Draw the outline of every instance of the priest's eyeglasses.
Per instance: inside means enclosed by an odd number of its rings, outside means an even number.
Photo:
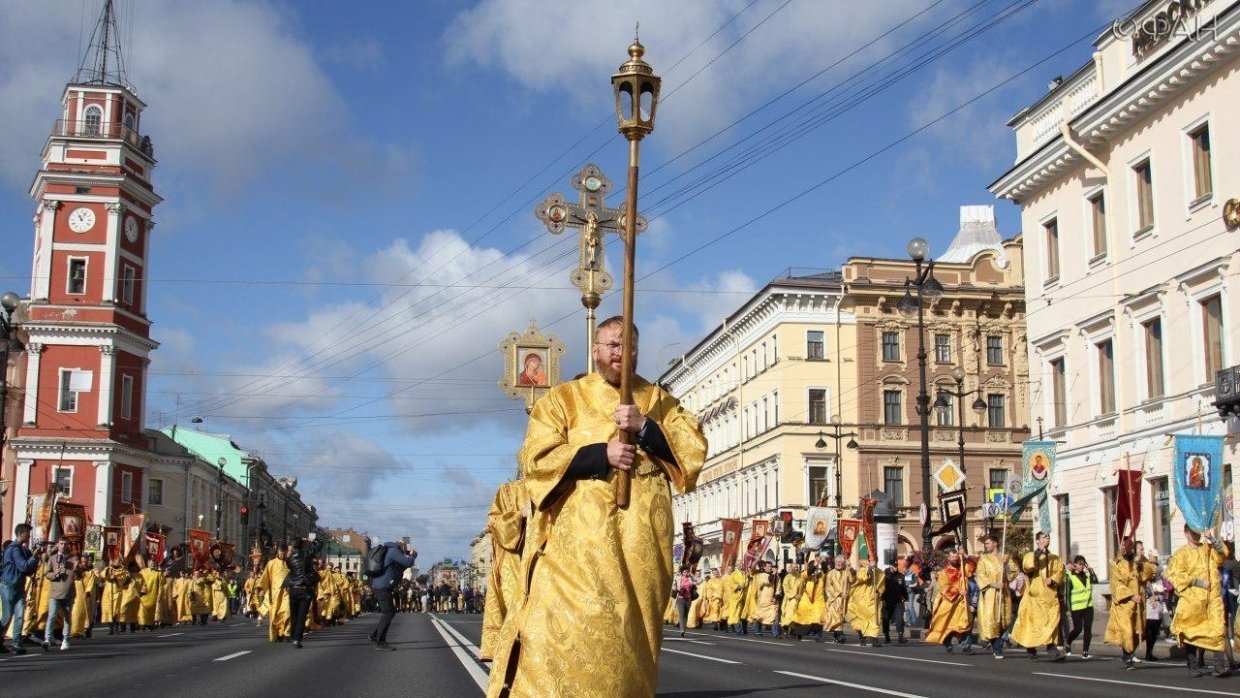
[[[622,343],[610,342],[595,342],[595,345],[604,347],[612,354],[623,354],[624,345]],[[637,354],[634,350],[633,354]]]

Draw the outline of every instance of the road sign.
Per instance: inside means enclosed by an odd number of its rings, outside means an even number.
[[[965,476],[961,470],[952,460],[948,459],[935,471],[933,476],[942,491],[948,492],[963,488]]]

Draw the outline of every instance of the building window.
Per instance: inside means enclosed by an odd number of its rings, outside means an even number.
[[[935,362],[942,364],[948,364],[952,362],[950,334],[934,334]]]
[[[882,334],[882,353],[884,361],[900,361],[900,350],[899,333],[895,331],[884,331]]]
[[[122,275],[122,291],[121,296],[124,303],[132,306],[135,294],[136,280],[136,271],[132,266],[124,265]]]
[[[1067,425],[1066,392],[1065,358],[1058,358],[1049,362],[1051,374],[1054,426],[1063,427]]]
[[[936,397],[936,401],[940,399],[947,404],[947,409],[935,409],[936,425],[942,427],[947,427],[954,426],[955,405],[954,400],[954,395],[941,392]]]
[[[1072,553],[1070,546],[1071,538],[1070,513],[1070,502],[1069,495],[1065,494],[1055,497],[1058,513],[1058,552],[1061,558],[1068,558]]]
[[[1107,339],[1096,345],[1098,368],[1099,409],[1101,414],[1110,414],[1116,411],[1113,344],[1112,339]]]
[[[825,340],[823,331],[817,331],[811,330],[807,332],[807,344],[806,355],[808,359],[821,359],[825,358]]]
[[[765,432],[768,428],[769,405],[767,397],[763,397],[761,401],[760,422],[760,433]]]
[[[163,479],[150,479],[148,482],[148,504],[153,505],[163,505]]]
[[[1159,398],[1164,395],[1164,377],[1162,351],[1161,322],[1160,318],[1154,318],[1142,324],[1145,346],[1147,398],[1152,399]]]
[[[128,420],[132,419],[134,390],[134,380],[132,376],[128,375],[122,375],[121,380],[121,418]]]
[[[67,293],[73,295],[80,295],[85,293],[86,285],[87,259],[83,258],[69,258],[68,262]]]
[[[1201,301],[1204,345],[1205,382],[1212,382],[1217,372],[1223,368],[1223,355],[1224,351],[1221,300],[1221,295],[1215,295]]]
[[[84,113],[84,135],[99,135],[101,130],[101,126],[103,111],[98,105],[90,105],[85,108]]]
[[[1211,150],[1209,129],[1207,124],[1201,126],[1190,133],[1189,137],[1191,142],[1194,190],[1196,203],[1211,197],[1213,192],[1211,168]]]
[[[58,412],[73,413],[77,412],[78,398],[78,392],[72,388],[74,369],[61,369],[60,374],[59,399]]]
[[[988,485],[989,489],[993,490],[997,489],[1006,491],[1007,479],[1008,473],[1005,469],[995,468],[988,469]],[[989,495],[986,500],[989,501]]]
[[[1102,258],[1108,253],[1108,246],[1105,215],[1106,211],[1104,194],[1100,192],[1088,200],[1089,202],[1092,227],[1093,254],[1094,258]]]
[[[989,335],[986,339],[987,363],[990,365],[1003,365],[1004,363],[1002,335]]]
[[[780,425],[779,406],[779,394],[777,390],[773,392],[772,397],[773,418],[772,427]]]
[[[1107,533],[1106,538],[1106,560],[1114,559],[1118,552],[1118,533],[1116,525],[1116,515],[1118,496],[1118,487],[1113,487],[1103,488],[1103,495],[1105,507]]]
[[[59,495],[70,499],[73,495],[72,490],[73,470],[71,467],[57,466],[53,466],[53,475],[55,488]]]
[[[1005,396],[1001,394],[989,394],[987,398],[988,426],[991,428],[1002,428],[1006,426],[1005,411]]]
[[[827,389],[814,389],[810,388],[808,392],[809,408],[808,412],[810,424],[814,424],[823,425],[827,423]]]
[[[126,471],[121,471],[121,477],[120,500],[123,504],[132,502],[133,478],[133,473]]]
[[[885,466],[884,469],[884,493],[891,499],[894,506],[899,507],[904,506],[904,480],[903,476],[904,470],[902,467]]]
[[[1046,265],[1047,281],[1059,278],[1060,272],[1059,237],[1057,219],[1052,219],[1043,224],[1044,233],[1046,242],[1046,250],[1047,258]]]
[[[1133,171],[1136,184],[1136,196],[1138,233],[1144,232],[1152,228],[1154,224],[1153,192],[1152,183],[1152,170],[1150,160],[1146,159],[1139,164],[1133,167]]]
[[[772,363],[777,363],[779,358],[778,341],[778,335],[772,335],[771,342],[772,340]]]
[[[765,371],[768,365],[767,345],[764,341],[761,346],[761,370]]]
[[[1153,544],[1165,561],[1171,554],[1171,504],[1168,478],[1150,479],[1151,494],[1153,501],[1153,527],[1154,537]]]
[[[884,390],[883,395],[884,425],[902,425],[901,395],[901,391],[897,390]]]

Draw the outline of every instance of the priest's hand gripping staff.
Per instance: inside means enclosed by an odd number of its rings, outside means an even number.
[[[629,165],[623,226],[625,245],[622,306],[623,323],[622,330],[622,366],[620,390],[620,404],[633,406],[634,343],[633,329],[634,321],[635,247],[637,228],[637,202],[640,141],[653,130],[661,79],[653,73],[652,67],[643,60],[644,48],[636,37],[628,50],[630,57],[611,78],[615,100],[619,132],[629,141]],[[631,476],[629,471],[622,470],[617,473],[616,486],[616,505],[624,509],[629,504]],[[622,443],[633,445],[636,439],[634,434],[621,430],[619,436]]]

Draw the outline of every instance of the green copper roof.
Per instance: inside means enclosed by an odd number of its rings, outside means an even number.
[[[160,431],[213,467],[219,467],[222,459],[224,473],[236,482],[248,487],[247,478],[247,467],[242,458],[251,458],[250,454],[242,449],[226,435],[209,434],[178,426],[164,428]]]

